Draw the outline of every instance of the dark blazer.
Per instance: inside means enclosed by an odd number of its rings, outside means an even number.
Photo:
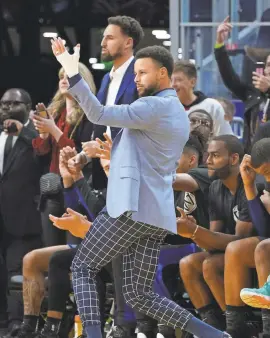
[[[23,128],[8,158],[8,162],[4,170],[2,176],[0,173],[0,210],[2,221],[0,224],[0,230],[3,226],[6,232],[12,235],[19,237],[41,234],[41,221],[40,214],[37,210],[37,206],[39,191],[39,182],[42,171],[42,162],[34,155],[34,151],[32,147],[32,140],[38,136],[31,120],[28,125]]]
[[[130,104],[135,101],[138,97],[137,89],[134,80],[135,77],[134,72],[134,66],[135,60],[133,60],[129,66],[124,76],[117,95],[115,102],[116,105],[126,104]],[[93,159],[92,176],[92,182],[93,188],[99,190],[103,189],[107,187],[107,178],[100,164],[99,159]],[[108,89],[110,82],[110,77],[108,72],[103,78],[100,88],[97,94],[98,99],[104,106],[106,103]],[[106,130],[106,126],[98,125],[94,125],[93,139],[97,138],[104,139],[103,134]],[[120,129],[119,128],[111,127],[112,140],[115,137]]]

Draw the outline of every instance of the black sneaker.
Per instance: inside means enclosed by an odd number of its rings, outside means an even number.
[[[14,325],[8,334],[2,338],[32,338],[36,337],[37,332],[36,334],[35,330],[27,324],[22,323],[21,325]]]
[[[111,331],[107,337],[108,338],[130,338],[137,337],[131,331],[131,329],[122,327],[120,326],[114,326]]]
[[[59,335],[56,333],[55,332],[43,329],[39,334],[34,337],[37,338],[59,338]]]
[[[159,325],[158,328],[158,333],[159,333],[158,337],[161,338],[173,338],[177,337],[175,335],[175,330],[173,328],[163,325]]]

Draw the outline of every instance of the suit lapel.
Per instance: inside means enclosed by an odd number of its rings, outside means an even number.
[[[7,159],[7,162],[5,166],[4,167],[3,172],[3,176],[4,176],[11,166],[13,162],[20,152],[21,150],[21,140],[18,138],[9,155]]]
[[[135,61],[133,60],[127,69],[122,81],[119,89],[115,100],[115,104],[118,104],[120,99],[131,82],[134,81],[134,65]]]
[[[108,72],[104,77],[99,90],[97,94],[97,97],[101,104],[105,105],[106,103],[107,95],[110,82],[110,75]]]

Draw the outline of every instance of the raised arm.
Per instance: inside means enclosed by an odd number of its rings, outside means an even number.
[[[244,101],[246,100],[248,94],[249,88],[245,83],[243,83],[238,75],[235,71],[230,60],[227,52],[225,46],[225,42],[227,39],[230,32],[231,32],[232,26],[229,22],[229,17],[227,17],[219,26],[217,30],[217,38],[215,46],[215,56],[220,73],[223,81],[226,87],[236,96],[240,99]]]

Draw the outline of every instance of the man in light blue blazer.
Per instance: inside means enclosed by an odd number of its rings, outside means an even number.
[[[78,73],[77,66],[79,58],[79,44],[75,47],[73,56],[67,52],[61,39],[52,39],[52,50],[69,77],[70,88],[69,92],[79,103],[90,121],[96,124],[122,128],[115,138],[112,147],[110,173],[107,194],[107,210],[103,210],[95,220],[79,248],[72,264],[73,284],[79,312],[88,338],[102,338],[100,325],[98,301],[95,284],[95,276],[102,267],[120,254],[124,254],[124,276],[123,291],[126,302],[131,306],[152,317],[162,324],[176,328],[183,328],[201,338],[227,337],[226,335],[193,317],[189,312],[170,300],[152,292],[152,286],[158,262],[160,246],[169,232],[177,233],[172,183],[176,168],[184,146],[189,136],[189,123],[187,115],[174,90],[170,88],[170,79],[173,69],[173,58],[165,48],[157,46],[147,47],[137,53],[135,59],[135,81],[140,99],[129,105],[103,106],[89,90],[86,84]]]

